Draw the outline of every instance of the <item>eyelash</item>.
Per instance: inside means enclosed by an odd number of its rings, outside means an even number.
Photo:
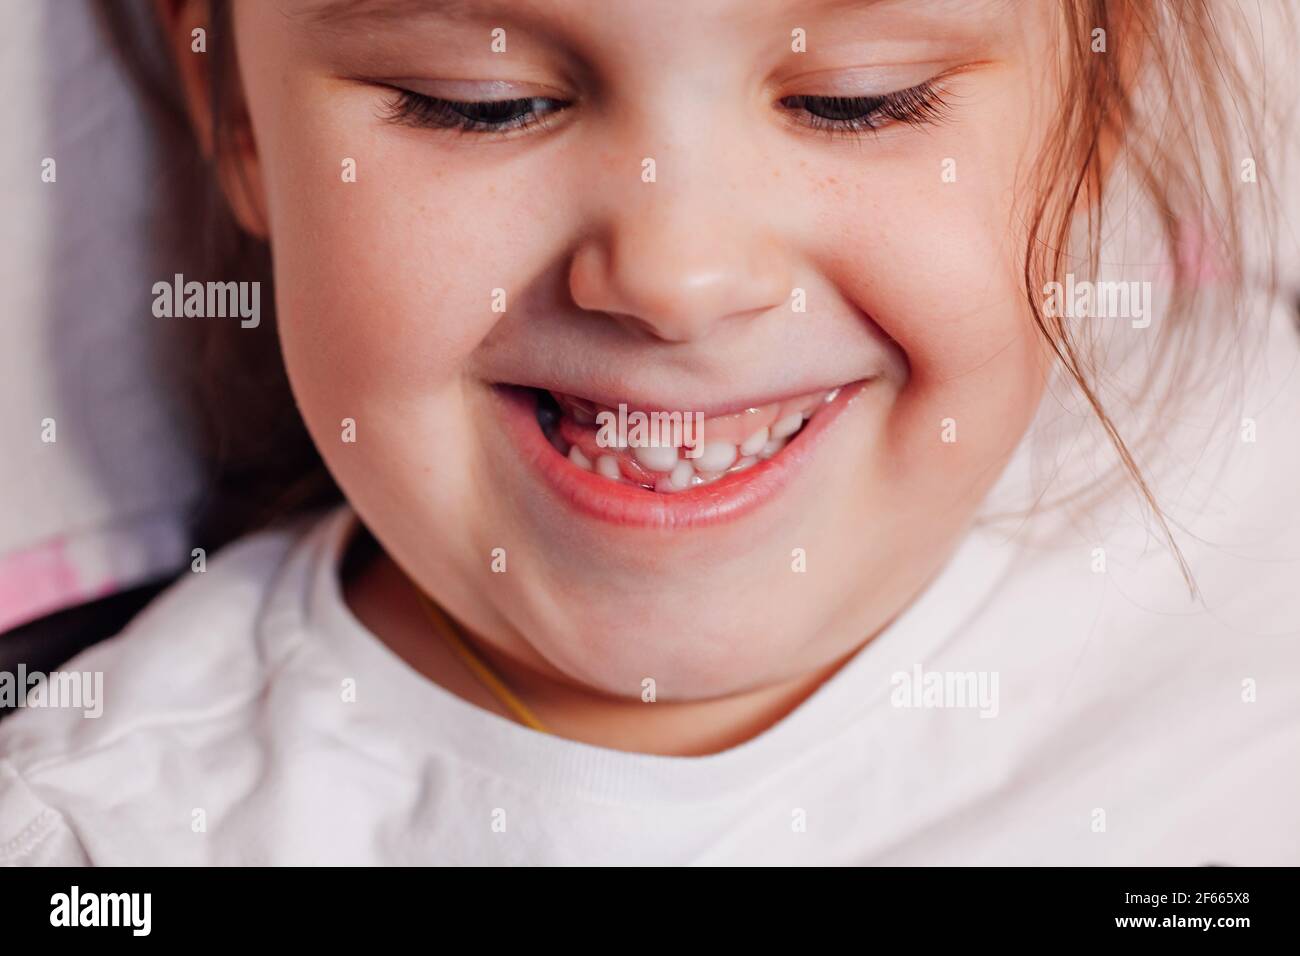
[[[797,95],[782,98],[779,103],[785,110],[805,113],[804,126],[833,136],[873,133],[894,122],[917,127],[944,122],[949,116],[949,104],[932,82],[927,81],[913,87],[882,95],[855,97]],[[538,97],[491,101],[456,101],[437,98],[395,87],[398,96],[386,106],[384,119],[399,125],[481,134],[510,134],[545,124],[550,117],[570,107],[570,103],[552,98]]]
[[[549,116],[568,108],[569,104],[552,98],[538,97],[491,101],[457,101],[437,98],[399,88],[397,97],[385,108],[385,119],[400,125],[474,133],[511,133],[544,124]]]
[[[782,98],[779,102],[784,108],[804,112],[807,118],[803,121],[808,127],[833,136],[858,136],[879,131],[883,127],[896,123],[917,127],[940,124],[949,118],[951,105],[934,83],[927,81],[913,87],[881,95],[857,97],[827,97],[796,95]]]

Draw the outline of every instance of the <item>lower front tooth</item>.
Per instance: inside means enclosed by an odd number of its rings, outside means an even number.
[[[766,459],[770,458],[779,452],[786,444],[786,439],[773,439],[766,444],[759,454],[759,458]]]
[[[804,420],[802,414],[797,412],[786,416],[775,423],[771,428],[770,437],[774,440],[785,439],[794,434],[802,425]]]
[[[670,446],[648,446],[633,448],[633,455],[636,460],[647,469],[657,472],[669,472],[673,470],[678,460],[677,448]]]
[[[734,445],[724,442],[712,442],[705,444],[700,455],[694,462],[694,466],[697,471],[708,472],[723,472],[733,464],[737,456],[737,450]]]
[[[577,445],[570,446],[568,457],[571,462],[581,468],[590,471],[592,466],[591,462]]]
[[[677,465],[673,468],[668,480],[672,487],[677,490],[683,490],[690,486],[695,470],[690,461],[680,460]]]
[[[617,457],[610,455],[603,455],[598,458],[596,462],[596,471],[602,476],[612,480],[621,480],[621,473]]]
[[[747,438],[740,447],[740,454],[743,456],[752,456],[757,454],[765,445],[769,439],[769,429],[764,427]]]

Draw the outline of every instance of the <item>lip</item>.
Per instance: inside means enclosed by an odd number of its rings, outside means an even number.
[[[498,385],[491,389],[507,433],[521,457],[547,488],[569,508],[585,516],[618,526],[672,530],[704,527],[737,520],[776,497],[813,456],[826,433],[873,379],[865,379],[842,386],[837,397],[820,410],[782,452],[745,470],[729,474],[713,482],[673,494],[660,493],[629,484],[613,481],[575,466],[547,440],[536,420],[536,397],[523,387]]]

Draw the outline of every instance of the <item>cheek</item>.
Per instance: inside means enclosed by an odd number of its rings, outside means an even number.
[[[1014,231],[1013,180],[989,177],[989,170],[1014,168],[1017,154],[1006,145],[966,141],[965,145],[940,144],[933,153],[902,164],[879,166],[871,182],[840,186],[822,222],[826,236],[836,237],[825,258],[842,294],[900,345],[909,362],[909,376],[887,418],[878,464],[884,474],[918,491],[917,500],[942,500],[956,493],[976,495],[982,485],[953,490],[953,474],[996,476],[997,468],[1019,441],[1032,418],[1043,390],[1048,356],[1025,299],[1022,270],[1023,248]],[[949,154],[957,157],[958,181],[943,182],[940,165]]]
[[[260,124],[273,131],[260,142],[274,242],[277,304],[284,355],[304,416],[328,436],[341,417],[367,410],[409,428],[415,415],[433,441],[460,439],[466,414],[460,376],[468,358],[500,318],[495,290],[505,290],[507,309],[526,282],[544,268],[550,254],[544,236],[552,233],[535,209],[512,198],[528,194],[520,175],[507,169],[480,176],[465,168],[467,159],[430,149],[427,133],[388,126],[374,116],[382,93],[303,91],[282,101],[296,104]],[[357,158],[355,181],[344,181],[344,161]]]
[[[334,141],[321,131],[307,132],[293,145],[309,175],[271,186],[278,301],[287,320],[286,336],[310,338],[315,356],[348,369],[353,384],[393,393],[413,386],[434,390],[445,384],[499,316],[492,313],[492,289],[511,286],[510,258],[501,241],[509,227],[496,219],[501,205],[461,184],[446,189],[438,173],[420,167],[416,150],[395,148],[376,132],[359,144],[355,135]],[[366,157],[353,184],[340,180],[342,158],[356,154]],[[271,160],[283,169],[296,163]]]

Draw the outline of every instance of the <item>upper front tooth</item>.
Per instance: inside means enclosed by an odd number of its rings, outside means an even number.
[[[755,455],[762,449],[769,439],[769,429],[764,427],[751,435],[742,443],[739,450],[741,456],[751,456]]]
[[[672,470],[678,461],[677,448],[670,446],[648,446],[633,448],[633,456],[639,463],[651,471],[662,472],[668,472]]]
[[[787,438],[799,430],[803,423],[803,417],[801,413],[792,413],[777,421],[772,427],[770,433],[771,439],[776,440]]]
[[[737,457],[737,447],[727,442],[709,442],[704,444],[701,454],[694,462],[694,466],[697,471],[708,472],[721,472],[730,467]]]

